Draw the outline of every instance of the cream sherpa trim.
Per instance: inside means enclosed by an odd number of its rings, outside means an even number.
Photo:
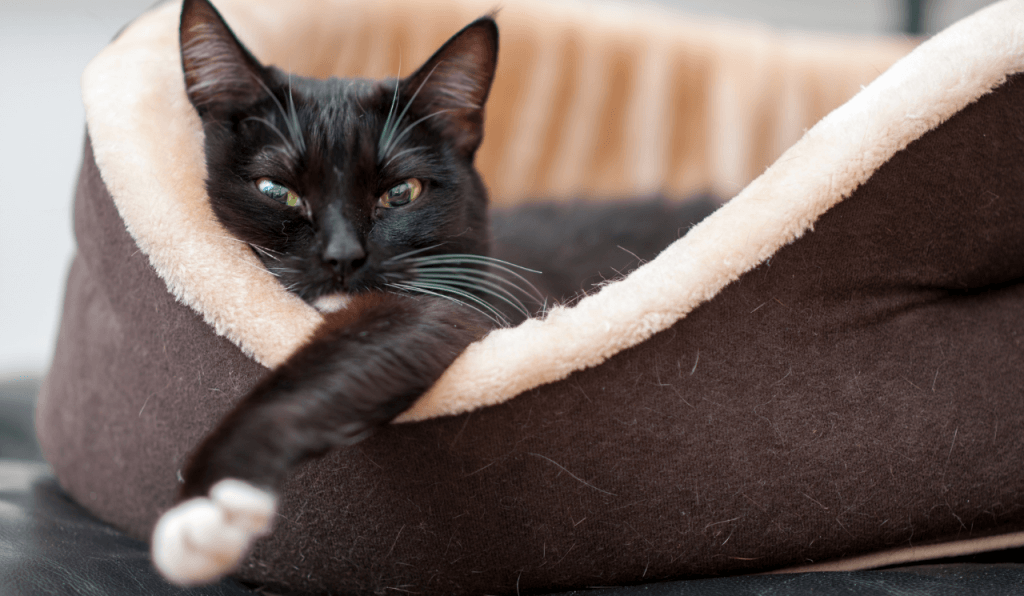
[[[963,556],[1024,546],[1024,532],[1014,532],[1006,534],[977,538],[964,539],[947,542],[894,549],[875,553],[772,571],[767,574],[801,573],[819,571],[852,571],[900,565],[920,561],[926,561]]]
[[[206,174],[200,118],[186,98],[179,54],[165,50],[177,46],[180,5],[173,2],[140,17],[86,67],[82,81],[87,125],[99,171],[131,236],[176,298],[204,316],[205,321],[266,367],[283,362],[322,320],[318,313],[295,296],[284,291],[274,277],[267,272],[245,244],[232,238],[215,219],[203,186]],[[129,81],[146,81],[145,85],[130,85]]]
[[[570,309],[556,309],[544,321],[531,321],[520,328],[495,332],[469,350],[403,419],[410,420],[461,412],[507,400],[520,392],[589,367],[673,324],[736,278],[809,229],[817,217],[856,188],[891,155],[1021,69],[1021,0],[998,5],[936,37],[814,128],[775,165],[733,201],[647,265]],[[216,222],[205,198],[201,127],[184,94],[177,47],[177,2],[154,9],[131,25],[89,65],[82,79],[87,121],[99,170],[130,233],[172,293],[200,314],[216,330],[264,365],[275,366],[295,350],[322,319],[314,310],[283,290],[242,244],[230,238]],[[240,37],[260,59],[305,74],[389,72],[397,54],[372,53],[354,66],[344,58],[367,43],[364,38],[334,39],[339,20],[359,21],[413,6],[419,19],[413,31],[405,21],[394,34],[425,56],[458,27],[494,6],[484,0],[452,0],[445,11],[430,10],[418,0],[296,2],[292,0],[266,0],[257,11],[243,0],[217,0],[217,4]],[[653,57],[669,40],[675,21],[613,7],[551,4],[538,0],[522,0],[504,9],[500,18],[520,35],[503,36],[503,49],[521,42],[526,32],[590,18],[598,30],[648,31],[657,44],[635,42]],[[725,125],[702,132],[717,139],[692,179],[709,183],[738,175],[749,163],[725,145],[748,142],[754,126],[729,133]],[[544,103],[526,101],[510,125],[487,127],[505,151],[489,154],[482,147],[479,161],[516,164],[530,144],[519,131],[538,129],[519,120],[543,112]],[[711,80],[708,120],[726,122],[739,111],[713,112],[716,89],[724,100],[743,78],[742,71],[723,67]],[[649,107],[636,92],[621,103],[630,125],[655,132],[659,122],[643,113]],[[644,188],[660,176],[675,177],[663,164],[629,169],[630,188]],[[683,65],[654,61],[639,74],[641,80],[657,83],[659,72],[673,72]],[[601,69],[584,61],[578,84],[608,83]],[[514,97],[514,90],[498,80],[489,110]],[[700,46],[722,50],[726,27],[698,39]],[[600,49],[604,56],[623,55],[622,35]],[[587,128],[571,123],[565,133],[573,140],[588,139]],[[779,48],[754,35],[766,55],[779,53]],[[572,107],[599,115],[602,107],[583,102]],[[653,135],[651,146],[662,152],[670,140]],[[566,175],[587,172],[565,162]],[[819,43],[806,42],[803,49],[822,50]],[[624,144],[636,151],[639,146],[629,137]],[[736,47],[752,48],[736,35]],[[546,81],[558,81],[559,75],[549,71]],[[799,118],[780,120],[797,127]]]
[[[947,29],[912,52],[848,102],[817,124],[767,171],[733,199],[650,262],[571,308],[554,308],[544,320],[531,320],[516,328],[496,332],[468,348],[425,396],[400,418],[405,422],[447,414],[455,414],[502,402],[539,385],[563,379],[575,371],[596,366],[620,351],[638,344],[670,326],[790,242],[811,230],[819,216],[848,196],[894,154],[1024,68],[1024,1],[1014,0],[993,5]]]

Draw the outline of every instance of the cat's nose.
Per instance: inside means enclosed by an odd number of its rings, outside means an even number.
[[[321,256],[323,262],[337,273],[345,275],[358,268],[365,260],[366,255],[358,236],[350,223],[341,213],[340,208],[336,205],[330,205],[326,211],[322,221],[324,240]]]
[[[357,268],[365,259],[365,252],[356,238],[346,234],[334,234],[325,245],[321,257],[324,263],[339,273],[347,273]]]

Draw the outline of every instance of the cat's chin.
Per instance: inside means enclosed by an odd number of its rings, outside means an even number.
[[[317,310],[323,313],[334,313],[344,309],[351,303],[351,296],[344,293],[338,293],[329,295],[322,296],[314,300],[312,304]]]

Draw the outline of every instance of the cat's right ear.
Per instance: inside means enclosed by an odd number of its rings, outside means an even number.
[[[215,8],[206,0],[184,0],[182,10],[180,26],[180,37],[181,59],[184,73],[186,92],[191,102],[202,115],[220,112],[232,106],[246,106],[256,101],[266,92],[262,83],[266,70],[238,40]]]
[[[454,35],[417,71],[402,82],[403,92],[411,95],[410,99],[420,112],[434,118],[434,125],[439,127],[443,136],[449,139],[460,152],[471,157],[481,143],[483,135],[484,107],[496,72],[498,49],[498,30],[493,16],[486,16],[475,21]]]

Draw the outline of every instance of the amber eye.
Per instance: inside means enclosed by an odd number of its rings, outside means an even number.
[[[257,189],[266,196],[291,207],[295,207],[301,204],[301,198],[295,192],[283,185],[268,178],[261,178],[256,181]]]
[[[422,183],[417,179],[412,178],[396,185],[383,194],[379,199],[379,204],[385,208],[392,208],[404,206],[416,200],[420,195],[422,191]]]

